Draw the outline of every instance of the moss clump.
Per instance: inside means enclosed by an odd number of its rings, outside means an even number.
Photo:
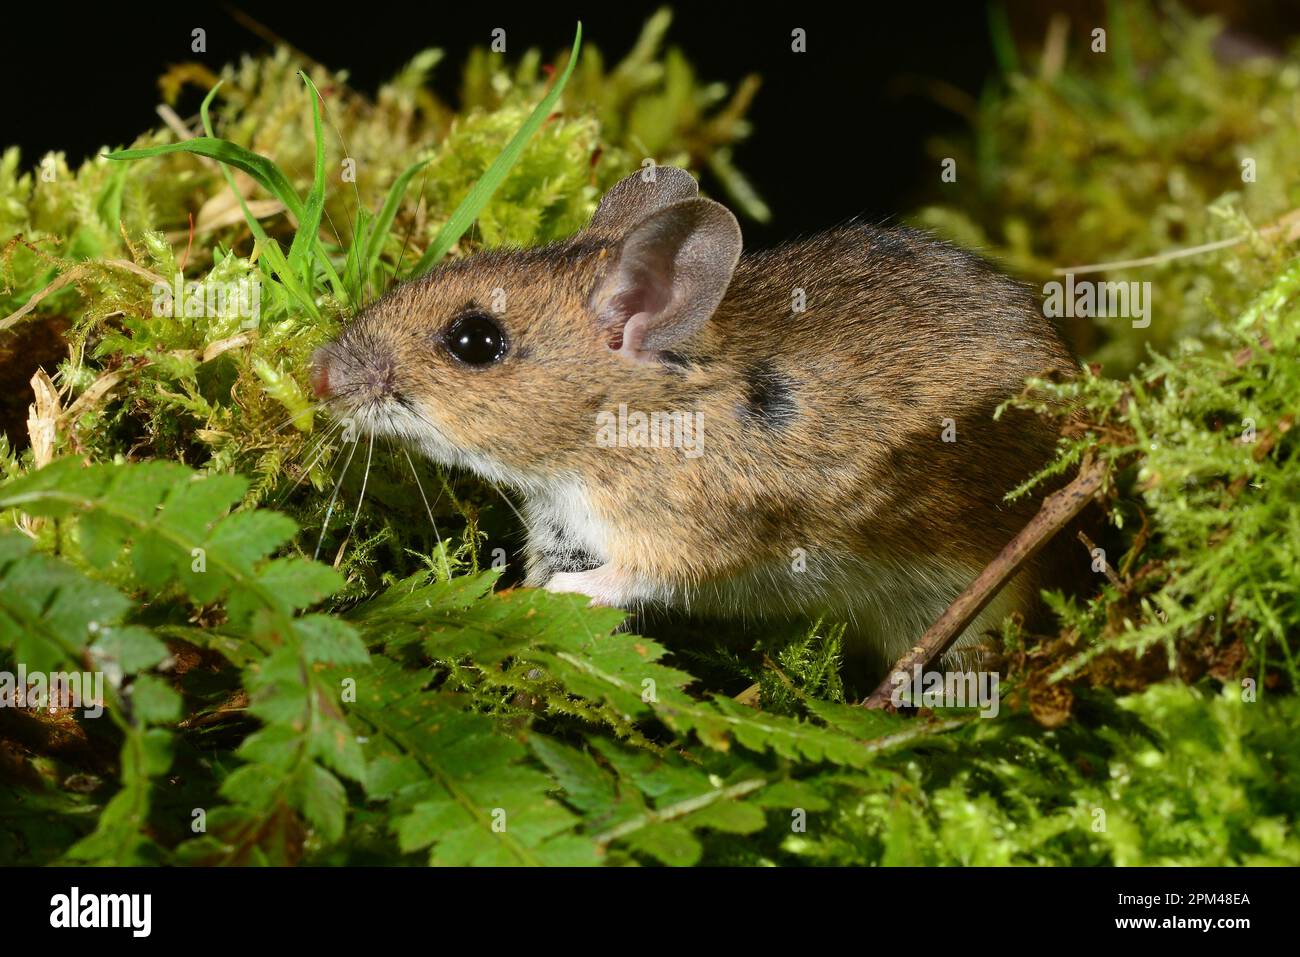
[[[1089,274],[1088,279],[1151,282],[1153,311],[1150,328],[1134,329],[1124,320],[1101,325],[1075,322],[1067,330],[1082,352],[1112,375],[1131,372],[1151,348],[1166,350],[1184,336],[1206,333],[1219,318],[1239,312],[1282,266],[1297,232],[1300,180],[1293,157],[1300,153],[1300,61],[1294,49],[1281,55],[1225,52],[1220,22],[1147,3],[1111,4],[1104,52],[1094,51],[1095,39],[1084,32],[1050,31],[1042,46],[1021,59],[1004,52],[1004,73],[971,108],[971,134],[933,143],[932,154],[957,160],[958,182],[947,187],[954,195],[918,213],[919,222],[991,256],[1039,287],[1063,268],[1167,256],[1154,262]],[[1190,256],[1169,256],[1171,252],[1240,239],[1222,251]]]

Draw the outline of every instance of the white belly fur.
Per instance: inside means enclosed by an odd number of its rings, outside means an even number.
[[[829,622],[847,622],[846,650],[867,649],[892,661],[907,651],[979,572],[979,568],[945,560],[940,554],[899,557],[809,553],[801,560],[755,566],[727,579],[694,585],[645,581],[632,589],[639,597],[633,604],[656,603],[694,613],[742,620],[794,616],[823,617]],[[580,483],[570,481],[526,498],[525,512],[534,544],[541,549],[582,550],[601,563],[608,561],[609,528],[596,516]],[[956,650],[974,643],[1022,603],[1020,582],[1013,582],[991,602],[953,646]]]

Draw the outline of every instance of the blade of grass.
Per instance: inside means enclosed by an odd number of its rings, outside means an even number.
[[[987,12],[989,26],[990,42],[995,54],[995,59],[1003,76],[1008,76],[1020,72],[1019,58],[1006,9],[1000,2],[989,6]]]
[[[352,302],[358,306],[365,302],[365,282],[363,270],[363,264],[367,239],[370,233],[373,216],[365,207],[359,207],[349,238],[349,245],[346,251],[342,274],[342,280]]]
[[[279,247],[271,241],[258,221],[253,218],[226,167],[232,167],[244,171],[285,206],[296,227],[294,247],[301,241],[305,247],[314,249],[336,296],[347,303],[346,292],[319,239],[318,232],[324,201],[324,160],[318,98],[313,101],[317,148],[315,179],[311,196],[306,205],[287,177],[274,161],[229,141],[216,137],[207,114],[208,107],[221,85],[219,81],[204,99],[202,111],[205,136],[181,142],[138,149],[115,151],[104,155],[113,160],[135,160],[182,152],[205,156],[221,163],[228,183],[239,200],[250,228],[278,275],[283,279],[290,266]],[[312,302],[298,279],[311,283],[311,271],[293,267],[293,277],[284,284],[301,304]],[[304,255],[291,248],[294,267],[301,267]],[[316,98],[320,95],[308,77],[299,72]],[[320,317],[313,302],[309,310],[314,317]]]
[[[138,149],[121,150],[105,154],[106,158],[117,160],[134,160],[181,152],[186,152],[204,156],[246,172],[284,205],[297,224],[303,217],[303,203],[285,175],[274,162],[260,155],[228,141],[210,135],[180,142]],[[209,98],[221,86],[219,82],[209,94]]]
[[[577,62],[581,45],[582,27],[579,21],[567,65],[550,90],[534,109],[510,141],[472,188],[412,270],[412,275],[419,275],[441,260],[450,249],[469,228],[514,166],[531,138],[541,126],[556,104]]]
[[[290,256],[290,267],[298,265],[293,258],[295,248],[302,242],[303,279],[309,290],[314,287],[311,257],[306,251],[314,251],[336,298],[351,308],[354,304],[337,272],[319,235],[321,218],[324,210],[325,198],[325,167],[324,144],[320,108],[320,94],[313,82],[303,70],[297,72],[312,95],[313,122],[316,151],[313,175],[313,186],[304,209],[304,215],[291,247]]]
[[[303,214],[289,251],[288,260],[290,265],[310,288],[311,282],[311,255],[319,248],[318,235],[325,199],[324,143],[322,129],[319,92],[305,72],[299,70],[298,74],[310,92],[312,100],[313,130],[315,141],[315,155],[313,185],[308,195]]]
[[[269,236],[248,209],[246,202],[236,186],[233,175],[223,161],[221,170],[232,192],[238,200],[247,222],[281,284],[315,320],[320,320],[320,313],[309,293],[302,288],[278,243]],[[219,81],[201,102],[200,115],[206,133],[213,138],[213,129],[209,113],[210,104],[221,85]],[[288,189],[301,210],[301,202],[290,184]]]
[[[1122,78],[1127,88],[1131,90],[1137,89],[1140,83],[1136,61],[1134,54],[1128,13],[1122,5],[1111,0],[1107,0],[1105,7],[1110,49],[1112,53],[1117,75]]]
[[[373,274],[377,267],[384,243],[413,176],[427,165],[430,160],[424,159],[412,164],[402,172],[393,184],[377,217],[373,222],[366,236],[363,253],[360,259],[359,283],[363,285]]]

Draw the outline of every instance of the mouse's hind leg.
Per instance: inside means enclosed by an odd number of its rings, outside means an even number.
[[[549,522],[538,522],[528,526],[525,550],[525,572],[524,585],[528,587],[547,587],[554,576],[563,573],[581,573],[597,568],[600,564],[599,560],[577,547]],[[582,590],[576,588],[550,590]]]
[[[663,598],[662,589],[638,575],[623,570],[608,562],[593,569],[575,572],[556,572],[543,587],[552,592],[584,594],[592,599],[592,604],[605,606],[630,608],[640,603]]]

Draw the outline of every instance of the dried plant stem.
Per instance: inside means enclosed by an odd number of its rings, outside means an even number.
[[[88,275],[90,265],[100,265],[123,269],[155,283],[167,285],[167,281],[157,274],[146,269],[131,261],[118,259],[106,259],[76,265],[64,272],[43,289],[35,293],[22,307],[0,320],[0,331],[6,330],[15,325],[34,309],[43,299],[60,289]]]
[[[1084,463],[1074,480],[1044,500],[1037,514],[1003,549],[924,634],[916,645],[898,660],[884,680],[861,705],[879,710],[890,707],[896,673],[910,674],[916,665],[924,667],[940,657],[1025,563],[1082,511],[1102,486],[1106,473],[1105,463],[1092,461]]]
[[[1052,271],[1056,275],[1078,275],[1155,265],[1183,258],[1229,248],[1245,243],[1255,235],[1271,240],[1280,234],[1285,244],[1300,238],[1300,210],[1293,210],[1272,223],[1259,229],[1256,234],[1248,233],[1191,247],[1174,250],[1139,258],[1058,268]]]

